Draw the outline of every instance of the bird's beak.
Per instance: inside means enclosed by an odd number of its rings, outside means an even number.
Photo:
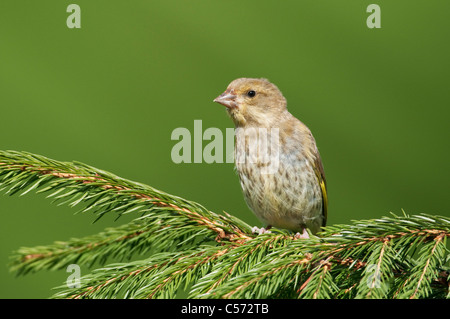
[[[226,91],[213,100],[213,101],[223,105],[230,109],[233,108],[237,107],[236,98],[236,96],[233,91],[226,90]]]

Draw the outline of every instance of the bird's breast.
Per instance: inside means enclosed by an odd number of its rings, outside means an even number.
[[[315,218],[320,215],[321,203],[321,191],[311,163],[308,158],[301,155],[302,147],[292,148],[287,149],[274,138],[274,132],[264,131],[249,132],[237,131],[235,149],[235,163],[246,202],[259,219],[266,223],[280,228],[297,229],[300,224],[306,224],[308,218]],[[266,134],[265,138],[261,134]]]

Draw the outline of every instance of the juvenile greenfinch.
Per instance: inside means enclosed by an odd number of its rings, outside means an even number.
[[[326,182],[322,163],[314,137],[308,127],[290,113],[287,109],[286,99],[277,87],[266,79],[246,78],[238,78],[230,83],[225,92],[213,100],[225,106],[235,125],[235,163],[244,196],[249,207],[259,219],[265,224],[265,228],[253,228],[254,232],[263,233],[268,231],[272,226],[297,232],[296,238],[310,238],[306,229],[315,235],[326,223],[328,206]]]

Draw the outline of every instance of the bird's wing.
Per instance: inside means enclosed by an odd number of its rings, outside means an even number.
[[[325,175],[322,162],[318,150],[316,153],[314,165],[314,170],[319,182],[322,192],[322,200],[324,220],[323,221],[322,226],[325,226],[326,224],[328,212],[328,202],[327,189]]]

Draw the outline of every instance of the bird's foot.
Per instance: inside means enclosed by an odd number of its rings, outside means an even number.
[[[297,239],[308,239],[310,238],[308,232],[307,233],[306,228],[304,228],[302,232],[302,233],[301,235],[298,231],[294,236],[294,238]]]
[[[271,227],[267,227],[267,229],[263,227],[259,228],[256,226],[255,225],[252,229],[252,233],[255,233],[259,235],[266,233],[270,233],[272,232],[268,229]]]

